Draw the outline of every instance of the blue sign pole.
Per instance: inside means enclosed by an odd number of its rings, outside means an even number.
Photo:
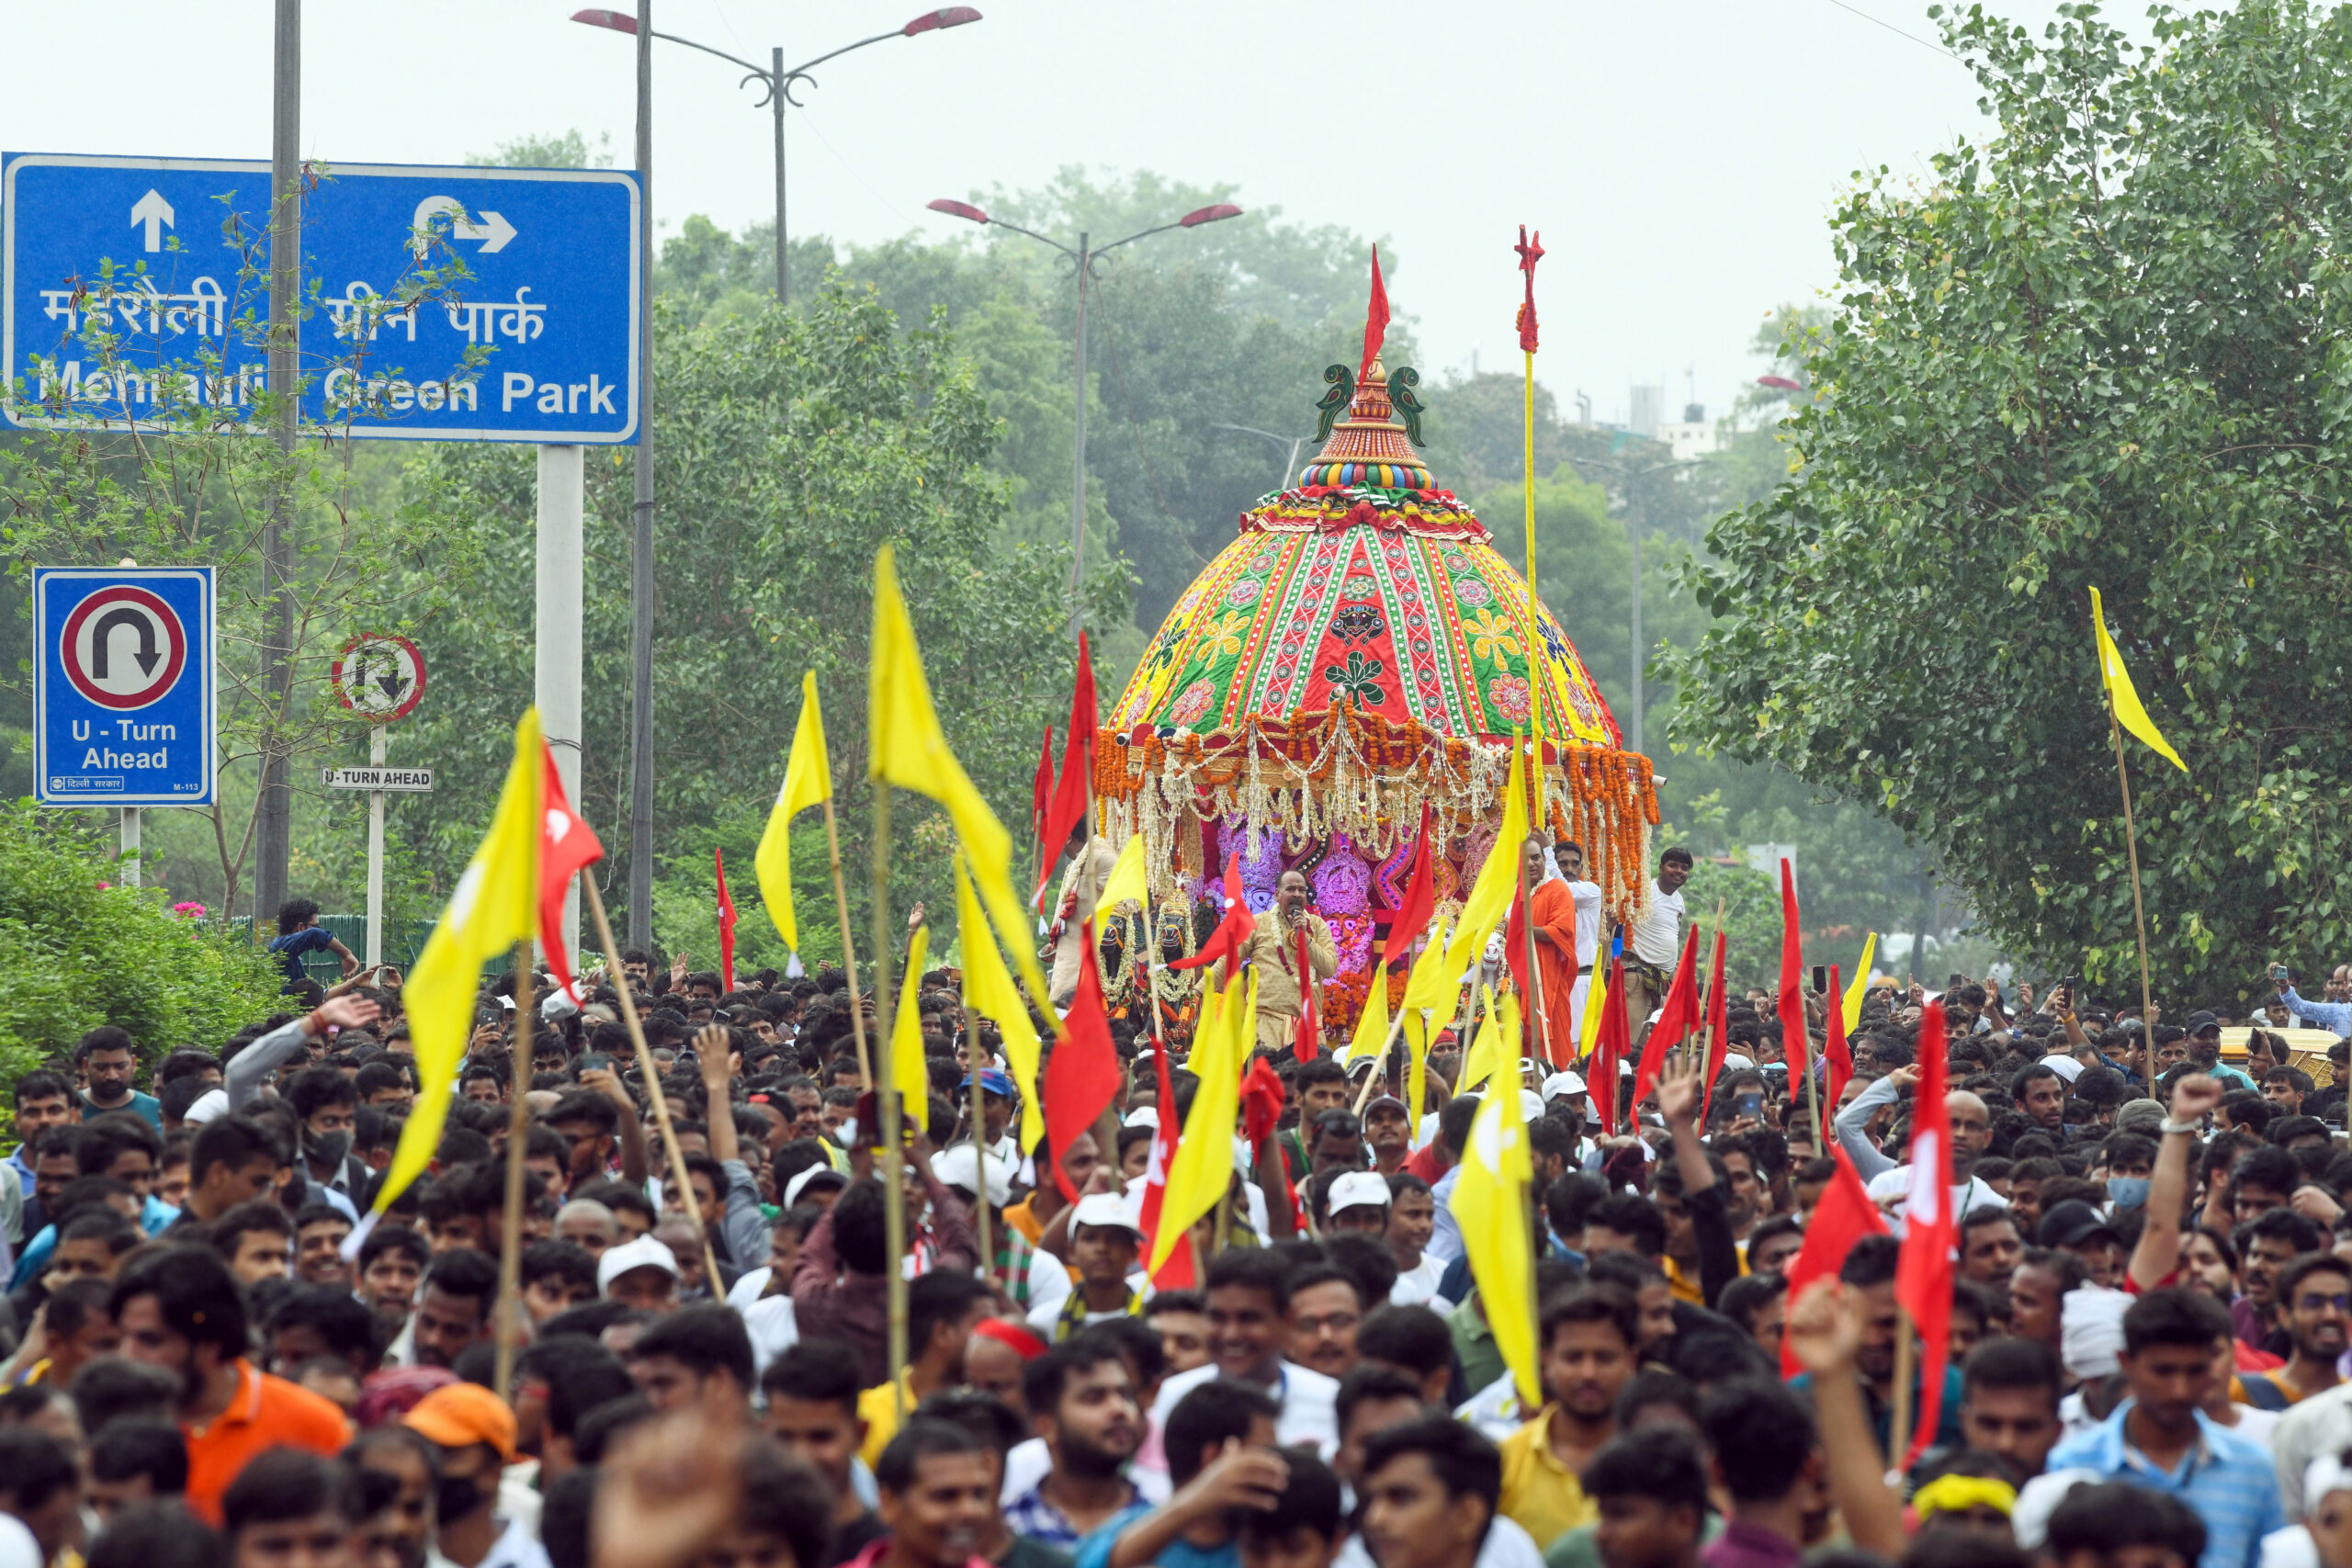
[[[214,568],[36,568],[33,573],[35,657],[34,717],[36,798],[45,804],[74,807],[209,806],[214,803],[217,745]]]
[[[301,344],[302,423],[358,438],[614,445],[635,442],[642,416],[636,343],[639,321],[638,180],[628,171],[359,165],[330,168],[302,200],[304,276],[314,281]],[[271,165],[259,162],[12,153],[0,160],[0,376],[15,392],[0,419],[19,428],[85,427],[102,422],[157,424],[178,413],[251,423],[252,400],[267,386],[266,321]]]

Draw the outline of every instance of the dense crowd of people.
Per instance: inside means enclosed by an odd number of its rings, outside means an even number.
[[[1758,1568],[1804,1561],[2120,1568],[2352,1568],[2352,1155],[2343,1148],[2352,971],[2308,998],[2278,969],[2251,1019],[2096,1005],[2079,987],[1872,984],[1849,1031],[1852,1080],[1834,1084],[1821,1043],[1839,998],[1807,991],[1808,1039],[1788,1040],[1773,997],[1727,997],[1723,1040],[1685,1046],[1636,1104],[1633,1074],[1594,1084],[1540,1022],[1516,1068],[1458,1095],[1469,1028],[1434,1036],[1415,1122],[1403,1050],[1346,1061],[1344,1039],[1301,1036],[1328,934],[1286,880],[1255,961],[1288,976],[1255,1033],[1282,1103],[1259,1106],[1227,1201],[1179,1248],[1189,1283],[1150,1277],[1142,1201],[1161,1113],[1153,1035],[1170,1050],[1178,1117],[1200,1087],[1182,1065],[1199,984],[1138,961],[1159,934],[1107,921],[1102,956],[1125,1081],[1105,1121],[1056,1146],[1023,1145],[1021,1093],[992,1023],[967,1016],[951,970],[916,981],[929,1083],[907,1096],[903,1149],[883,1150],[867,1066],[882,1045],[839,970],[723,978],[633,951],[568,992],[503,976],[487,983],[431,1170],[360,1231],[421,1086],[394,971],[363,968],[296,903],[279,919],[293,1010],[151,1059],[112,1026],[13,1084],[17,1151],[0,1165],[0,1265],[10,1272],[0,1350],[0,1568]],[[1930,1402],[1894,1292],[1922,1018],[1945,1019],[1956,1269],[1945,1383]],[[1469,1265],[1453,1193],[1481,1101],[1514,1093],[1524,1112],[1539,1388],[1521,1387]],[[1886,1221],[1822,1262],[1824,1200],[1851,1179]],[[1589,974],[1600,920],[1564,893],[1549,969]],[[517,1294],[502,1294],[510,1138],[523,1138]],[[1676,925],[1683,854],[1668,850],[1647,921]],[[1939,1402],[1932,1445],[1898,1473],[1910,1418]],[[894,1254],[886,1157],[900,1162],[904,1248]],[[2338,1038],[2316,1058],[2280,1037],[2298,1020]],[[904,1359],[892,1378],[892,1274],[904,1280]],[[1566,844],[1532,846],[1551,882],[1580,857]],[[317,953],[345,972],[323,994],[302,967]],[[1646,929],[1638,952],[1672,954],[1675,931]]]

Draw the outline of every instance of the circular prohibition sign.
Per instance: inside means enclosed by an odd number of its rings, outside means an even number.
[[[173,690],[187,665],[188,636],[178,615],[164,599],[141,587],[119,584],[99,589],[82,600],[67,616],[60,635],[61,665],[73,687],[88,701],[110,710],[124,711],[148,706]],[[136,646],[125,649],[114,634],[126,628],[135,635]]]

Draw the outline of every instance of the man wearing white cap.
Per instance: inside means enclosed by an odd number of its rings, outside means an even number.
[[[606,1249],[598,1261],[599,1295],[639,1310],[665,1314],[675,1308],[680,1270],[671,1247],[650,1235],[643,1235]]]
[[[1031,1328],[1052,1342],[1069,1338],[1090,1324],[1138,1314],[1143,1298],[1128,1280],[1146,1238],[1126,1199],[1106,1192],[1083,1195],[1074,1209],[1069,1227],[1070,1264],[1080,1277],[1076,1287],[1058,1305],[1034,1307],[1027,1316]]]
[[[986,1200],[992,1218],[992,1237],[997,1256],[988,1277],[1005,1291],[1023,1314],[1057,1311],[1072,1293],[1069,1272],[1058,1257],[1035,1247],[1001,1216],[1010,1197],[1012,1179],[1009,1164],[992,1152],[986,1160]],[[974,1204],[981,1201],[973,1145],[964,1141],[932,1156],[932,1173],[944,1186]]]
[[[1370,1171],[1345,1171],[1333,1176],[1327,1192],[1327,1208],[1331,1232],[1354,1232],[1384,1238],[1388,1225],[1390,1195],[1387,1179]]]

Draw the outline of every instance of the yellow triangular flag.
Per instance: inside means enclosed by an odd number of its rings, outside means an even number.
[[[1493,992],[1482,986],[1480,989],[1484,1003],[1481,1020],[1471,1047],[1463,1062],[1456,1093],[1471,1093],[1508,1066],[1516,1066],[1516,1052],[1507,1045]],[[1510,1038],[1516,1042],[1515,1031]],[[1510,1077],[1516,1082],[1515,1072]]]
[[[1201,1080],[1168,1173],[1159,1231],[1147,1273],[1156,1273],[1195,1223],[1213,1210],[1229,1189],[1234,1168],[1234,1140],[1238,1120],[1240,1067],[1254,1043],[1258,978],[1252,966],[1245,993],[1238,984],[1204,1006],[1204,1021],[1190,1066]],[[1206,1013],[1216,1011],[1216,1027],[1208,1027]]]
[[[1409,972],[1407,991],[1399,1006],[1408,1011],[1443,1010],[1450,1018],[1457,1002],[1457,988],[1463,975],[1463,964],[1452,962],[1447,939],[1448,928],[1442,923],[1433,931]]]
[[[1460,1224],[1464,1249],[1486,1319],[1526,1408],[1542,1403],[1532,1300],[1534,1264],[1523,1196],[1532,1173],[1518,1093],[1498,1091],[1483,1095],[1464,1147],[1452,1203]]]
[[[538,711],[527,708],[515,728],[514,754],[489,830],[473,854],[408,977],[402,995],[418,1085],[414,1102],[371,1209],[380,1214],[430,1166],[440,1142],[455,1078],[474,1025],[474,1008],[485,964],[509,955],[515,944],[536,935],[542,745]]]
[[[1032,946],[1028,915],[1011,886],[1011,839],[955,758],[939,726],[912,627],[899,588],[893,548],[886,543],[876,556],[869,676],[869,777],[933,798],[944,807],[967,858],[973,881],[1001,942],[1029,991],[1042,1008],[1049,1004],[1047,985]]]
[[[2099,591],[2094,587],[2090,592],[2101,676],[2111,711],[2120,727],[2186,773],[2186,764],[2158,729],[2141,703],[2119,651],[2106,629]]]
[[[1589,1056],[1595,1047],[1603,1016],[1603,1008],[1609,998],[1608,981],[1612,961],[1608,942],[1602,942],[1593,965],[1577,1042],[1577,1055],[1581,1058]]]
[[[1867,995],[1875,944],[1875,931],[1866,933],[1865,946],[1854,973],[1854,978],[1843,994],[1841,1008],[1844,1029],[1849,1032],[1858,1027],[1861,1008]]]
[[[1038,1082],[1040,1040],[1024,1001],[1013,983],[973,889],[960,853],[955,862],[957,927],[962,952],[963,994],[967,1012],[991,1020],[998,1025],[1007,1061],[1022,1097],[1021,1125],[1016,1145],[1024,1153],[1035,1149],[1045,1134]]]
[[[802,809],[831,799],[831,770],[813,669],[804,673],[803,703],[782,789],[766,824],[755,854],[755,875],[763,903],[786,947],[796,953],[799,947],[792,886],[789,833],[790,822]]]
[[[1115,911],[1122,903],[1132,901],[1140,908],[1148,897],[1143,836],[1139,833],[1130,837],[1117,857],[1097,899],[1095,918],[1100,920]]]
[[[1510,905],[1518,896],[1522,847],[1528,835],[1525,782],[1518,739],[1514,737],[1502,816],[1493,844],[1464,903],[1446,953],[1453,975],[1465,973],[1472,960],[1480,954],[1496,927],[1507,918]]]
[[[920,983],[927,957],[929,931],[927,924],[916,927],[892,1023],[888,1083],[884,1087],[901,1095],[904,1115],[929,1132],[930,1084],[920,1016]]]
[[[1390,1028],[1385,959],[1375,966],[1369,979],[1365,1002],[1342,1063],[1351,1064],[1363,1059],[1377,1060],[1387,1039]]]

